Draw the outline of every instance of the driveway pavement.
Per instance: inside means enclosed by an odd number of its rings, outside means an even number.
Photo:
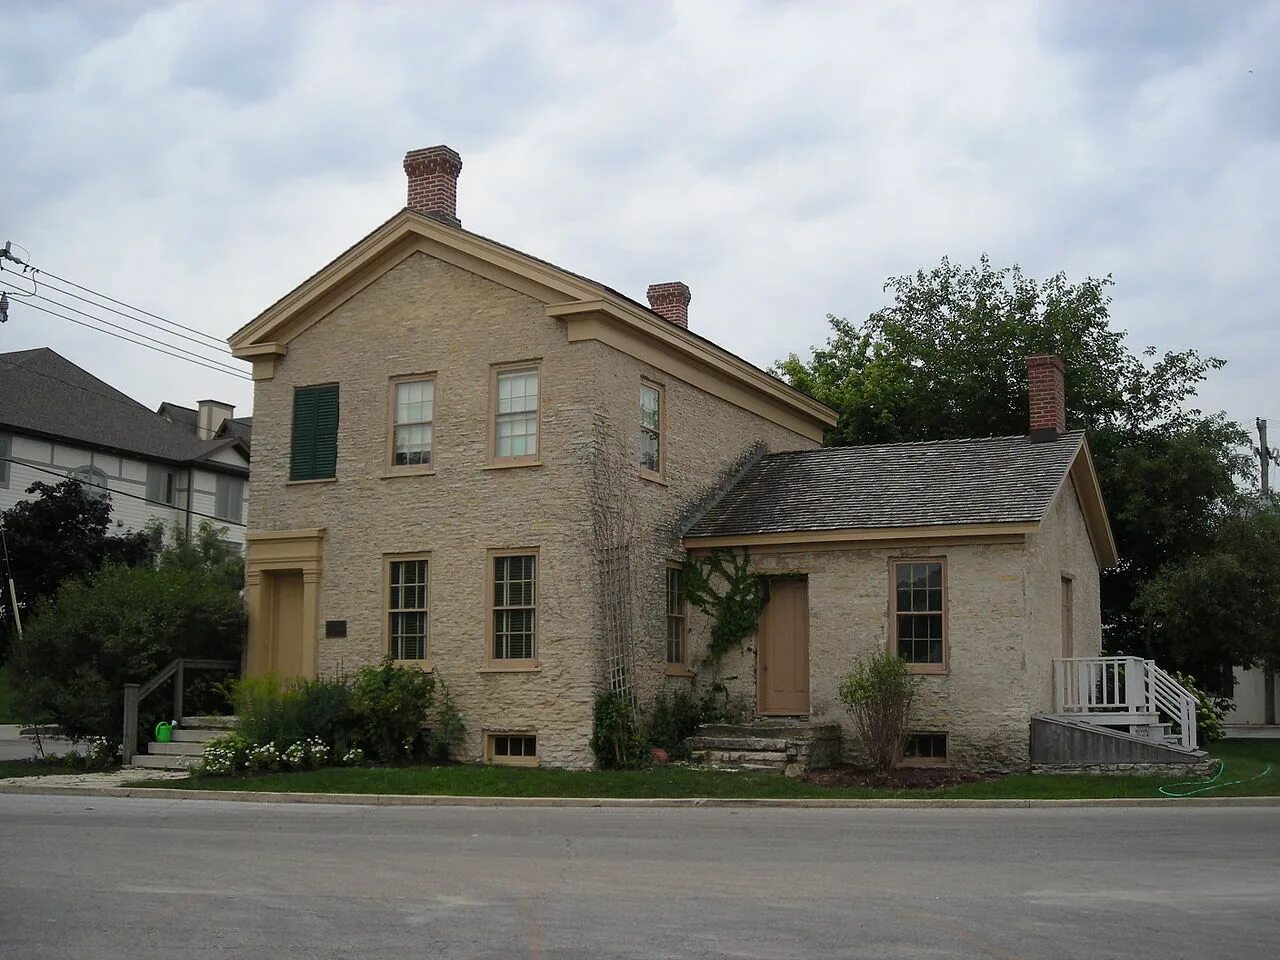
[[[21,735],[22,726],[13,724],[1,724],[0,729],[0,761],[30,759],[38,755],[35,737]],[[60,755],[74,751],[79,752],[82,748],[71,741],[61,737],[43,737],[42,744],[46,755]]]
[[[795,958],[1215,958],[1275,957],[1280,935],[1280,819],[1275,808],[927,810],[548,809],[321,806],[0,794],[0,956],[20,958],[527,958],[682,957]]]

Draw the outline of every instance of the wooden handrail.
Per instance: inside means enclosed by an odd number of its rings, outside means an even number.
[[[183,699],[186,669],[223,670],[239,670],[240,661],[201,658],[177,658],[163,668],[145,684],[124,684],[124,695],[122,754],[123,765],[129,765],[137,751],[137,729],[138,707],[141,700],[152,693],[170,677],[174,677],[173,710],[173,720],[181,720],[183,712]]]

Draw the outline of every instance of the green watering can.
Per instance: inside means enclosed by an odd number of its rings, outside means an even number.
[[[160,721],[155,728],[155,741],[159,743],[168,743],[172,741],[172,732],[176,725],[176,722]]]

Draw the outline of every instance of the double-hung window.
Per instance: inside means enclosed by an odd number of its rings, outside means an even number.
[[[666,568],[666,663],[670,665],[686,665],[686,612],[683,588],[683,570],[680,566],[672,565]]]
[[[432,465],[435,380],[429,377],[405,377],[392,381],[392,421],[391,468],[396,469],[409,468],[410,472],[421,472]]]
[[[10,436],[6,434],[0,433],[0,488],[5,488],[9,486],[10,470],[10,464],[9,459],[12,455],[12,445]]]
[[[917,672],[944,673],[947,665],[944,564],[942,560],[913,560],[893,562],[892,629],[894,650]]]
[[[391,658],[398,661],[421,661],[427,659],[428,639],[429,600],[428,583],[429,560],[426,556],[388,557],[386,579],[388,592],[387,616],[388,651]]]
[[[642,381],[640,392],[639,422],[640,428],[640,466],[643,473],[660,478],[663,474],[665,454],[663,436],[663,392],[660,386]]]
[[[155,464],[148,464],[146,479],[146,498],[154,504],[174,505],[176,493],[176,475],[174,470]]]
[[[338,383],[294,388],[290,481],[303,481],[331,479],[336,476],[337,437],[339,421],[339,388]]]
[[[240,523],[242,519],[244,494],[244,479],[237,477],[227,476],[219,474],[215,479],[215,506],[214,513],[217,518],[235,523]]]
[[[491,656],[494,661],[534,661],[536,657],[537,553],[503,553],[492,555],[491,610]]]
[[[492,461],[499,465],[537,462],[539,453],[540,387],[540,368],[536,365],[523,365],[516,367],[495,368],[493,386],[493,414],[491,450]]]

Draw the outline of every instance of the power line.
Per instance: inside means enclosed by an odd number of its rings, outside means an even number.
[[[140,324],[160,331],[170,336],[186,340],[207,349],[213,345],[192,336],[174,331],[170,331],[159,325],[145,320],[61,288],[54,284],[46,281],[43,286],[59,293]],[[23,292],[22,296],[33,296],[88,316],[92,316],[71,306],[36,293],[27,294]],[[224,342],[215,341],[222,353],[230,353]],[[18,273],[10,268],[6,268],[0,262],[0,272]],[[14,285],[9,284],[11,289],[17,289]]]
[[[145,334],[48,297],[33,293],[34,298],[80,315],[96,322],[101,323],[126,333],[197,358],[226,367],[230,371],[240,372],[228,364],[224,364],[220,360],[197,353],[186,348]],[[7,281],[0,280],[0,285],[11,286]],[[36,306],[28,302],[26,306]]]
[[[200,366],[247,381],[252,381],[252,377],[240,371],[213,365],[218,361],[195,359],[121,335],[32,303],[25,303],[26,306],[127,342]],[[173,346],[174,351],[182,348]]]
[[[26,262],[6,252],[2,256],[31,269],[35,272],[71,286],[84,292],[117,305],[152,318],[166,324],[210,340],[220,346],[225,346],[221,340],[195,328],[178,323],[109,296],[48,271],[33,266]]]
[[[183,512],[193,516],[211,520],[224,524],[243,527],[247,527],[247,523],[224,519],[216,516],[182,508],[177,506],[143,496],[116,490],[102,484],[98,484],[91,481],[68,477],[65,473],[56,470],[6,456],[0,456],[1,460],[65,479],[74,479],[83,485],[106,491],[110,496],[121,496]]]

